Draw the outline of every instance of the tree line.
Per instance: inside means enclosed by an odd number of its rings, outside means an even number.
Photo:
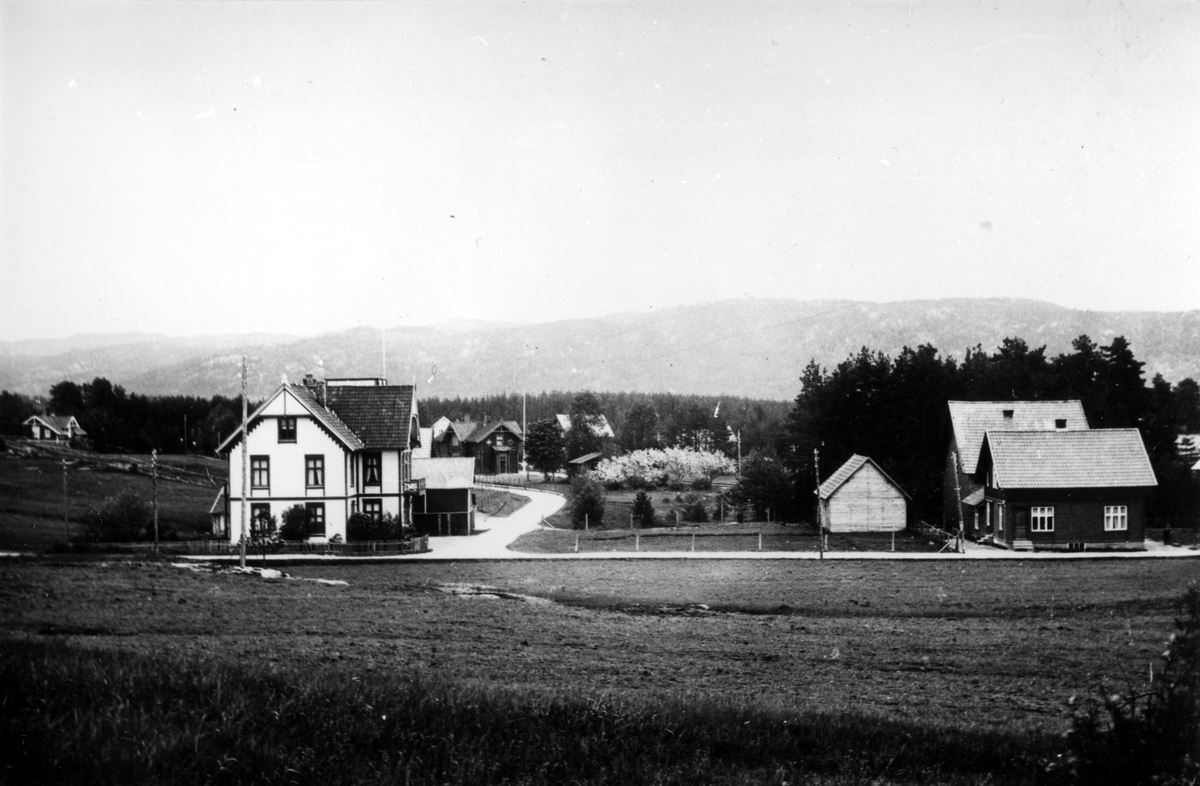
[[[949,432],[947,400],[1037,400],[1080,399],[1091,428],[1134,427],[1140,431],[1160,485],[1149,514],[1161,524],[1194,520],[1200,495],[1188,461],[1176,449],[1178,434],[1200,432],[1200,387],[1190,377],[1173,386],[1158,374],[1146,385],[1143,372],[1144,363],[1136,359],[1126,338],[1118,336],[1102,347],[1083,334],[1073,341],[1071,352],[1048,358],[1044,346],[1033,350],[1021,338],[1008,338],[990,355],[978,345],[968,350],[962,361],[940,355],[934,346],[905,347],[895,359],[865,347],[829,371],[811,361],[800,376],[801,388],[772,454],[791,472],[796,500],[811,508],[817,471],[824,480],[854,453],[870,456],[913,497],[917,514],[930,522],[940,516],[942,472]]]
[[[97,451],[145,453],[153,449],[173,453],[196,453],[212,455],[222,440],[237,428],[241,417],[241,399],[217,396],[207,399],[189,396],[148,396],[132,393],[100,376],[91,381],[81,384],[66,380],[51,386],[48,398],[36,398],[6,391],[0,392],[0,433],[16,436],[28,435],[28,427],[21,425],[32,414],[74,415],[87,434],[87,443]]]

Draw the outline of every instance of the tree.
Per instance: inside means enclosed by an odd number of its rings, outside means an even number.
[[[543,473],[546,481],[550,481],[551,475],[562,467],[565,461],[565,445],[561,431],[555,420],[545,419],[530,424],[525,439],[525,455],[529,466]]]
[[[569,415],[571,427],[566,436],[566,454],[570,460],[587,454],[603,452],[603,439],[597,432],[600,427],[601,408],[596,396],[588,391],[576,395],[572,402]]]
[[[68,380],[64,380],[50,388],[50,408],[52,413],[58,415],[73,415],[78,417],[83,411],[84,407],[83,390],[79,385]]]
[[[625,417],[625,421],[621,430],[621,436],[620,443],[623,450],[629,452],[660,447],[659,428],[659,421],[657,413],[649,402],[639,401],[630,408]]]
[[[777,520],[781,517],[793,517],[798,513],[795,503],[794,487],[792,475],[782,463],[773,456],[755,451],[743,464],[743,472],[737,488],[739,496],[754,508],[756,518],[762,518],[768,509],[772,510],[773,517]]]
[[[652,527],[656,522],[656,514],[650,496],[643,489],[637,493],[634,500],[632,511],[633,515],[640,523],[642,527]]]
[[[601,525],[603,521],[606,495],[602,484],[596,479],[585,473],[577,476],[572,479],[568,505],[570,518],[575,529],[581,529],[586,526],[595,527]]]

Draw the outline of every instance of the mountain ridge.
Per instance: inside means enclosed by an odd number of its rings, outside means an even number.
[[[654,312],[628,312],[534,324],[449,320],[431,326],[399,326],[386,328],[386,375],[395,383],[416,382],[422,395],[450,397],[522,390],[619,390],[740,395],[773,400],[795,397],[801,371],[812,358],[828,369],[865,347],[894,357],[903,347],[931,343],[945,356],[961,357],[977,344],[990,353],[1007,337],[1023,338],[1032,349],[1045,345],[1048,357],[1070,351],[1070,342],[1083,332],[1102,345],[1123,334],[1145,366],[1146,380],[1161,372],[1170,382],[1200,377],[1200,312],[1109,312],[1071,309],[1041,301],[998,299],[903,300],[890,303],[838,300],[738,299],[675,307]],[[249,357],[251,395],[263,396],[285,375],[297,380],[307,373],[332,377],[381,375],[383,342],[379,328],[358,327],[308,337],[256,334],[145,340],[150,334],[131,334],[129,343],[93,340],[91,345],[55,354],[16,354],[11,345],[37,346],[38,341],[0,342],[0,388],[30,394],[45,394],[50,385],[67,378],[81,383],[101,375],[133,392],[160,395],[234,395],[239,391],[241,355]]]

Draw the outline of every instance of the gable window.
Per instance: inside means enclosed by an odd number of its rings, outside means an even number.
[[[1117,506],[1105,506],[1104,513],[1104,531],[1126,531],[1128,528],[1128,521],[1127,506],[1123,505]]]
[[[320,488],[324,486],[325,482],[325,476],[324,455],[308,455],[305,457],[306,467],[306,486],[309,488]]]
[[[382,520],[382,500],[378,499],[366,499],[362,501],[362,512],[378,520]]]
[[[377,452],[363,454],[363,461],[364,465],[363,474],[364,476],[363,481],[366,486],[381,486],[382,467],[381,454]]]
[[[296,443],[297,422],[295,417],[280,417],[278,420],[278,442],[282,443],[289,442]]]
[[[269,460],[269,456],[250,456],[251,472],[251,489],[268,489],[270,484]]]
[[[323,537],[325,534],[325,503],[307,503],[305,509],[306,517],[305,517],[307,532],[309,536]]]
[[[1030,514],[1031,530],[1034,532],[1054,532],[1054,507],[1031,507]]]
[[[270,505],[265,503],[253,503],[250,507],[250,530],[252,535],[262,535],[269,534],[272,529],[271,522]]]

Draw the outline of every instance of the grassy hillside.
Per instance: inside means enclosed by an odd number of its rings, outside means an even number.
[[[152,481],[148,471],[150,456],[92,456],[76,454],[67,469],[66,512],[68,522],[64,525],[63,467],[60,461],[46,457],[26,457],[10,453],[0,453],[0,550],[43,550],[84,532],[79,520],[92,505],[128,490],[150,499],[152,494]],[[182,537],[208,532],[210,528],[209,509],[217,493],[217,486],[199,485],[160,478],[158,488],[160,523],[172,528]],[[225,463],[197,456],[161,456],[160,460],[163,465],[212,476],[218,484],[224,481]],[[127,467],[135,463],[140,468],[132,474]]]

